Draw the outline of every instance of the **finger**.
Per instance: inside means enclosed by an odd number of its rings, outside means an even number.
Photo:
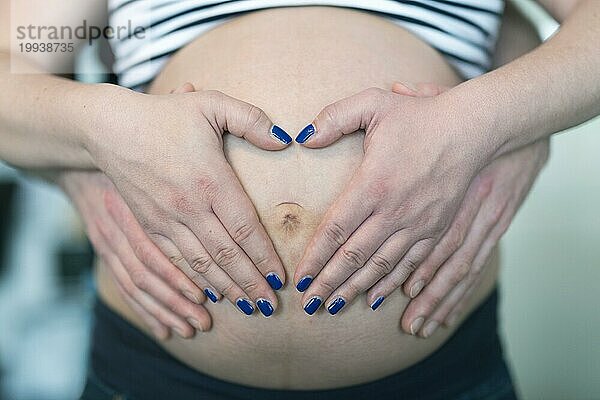
[[[406,332],[413,334],[419,331],[425,320],[429,317],[451,290],[463,280],[471,270],[471,266],[483,242],[496,223],[497,218],[490,218],[495,206],[494,202],[486,202],[477,215],[461,248],[453,254],[451,258],[445,262],[428,285],[407,307],[402,318],[402,325]]]
[[[408,277],[421,263],[430,252],[435,242],[433,238],[422,239],[415,242],[414,238],[408,235],[406,231],[400,231],[395,238],[385,245],[376,253],[378,256],[372,258],[370,270],[376,273],[370,272],[364,286],[370,284],[366,299],[368,303],[373,310],[377,309],[383,300],[392,293],[405,282]],[[389,264],[385,263],[385,267],[389,269],[391,264],[391,271],[386,275],[377,264],[382,262],[377,260],[387,259]]]
[[[438,85],[434,83],[423,83],[413,84],[405,82],[395,82],[392,86],[392,91],[397,94],[414,97],[432,97],[440,94],[450,89],[448,86]]]
[[[119,260],[114,254],[110,254],[105,259],[108,265],[113,266],[112,272],[113,272],[115,279],[119,281],[121,287],[129,297],[133,299],[145,310],[157,320],[174,330],[181,338],[191,338],[195,333],[195,329],[186,321],[167,309],[156,300],[142,291],[134,284],[125,268]]]
[[[199,220],[193,221],[192,229],[197,236],[203,232],[210,232],[210,235],[203,235],[201,242],[216,264],[221,268],[234,280],[256,305],[266,318],[273,314],[277,306],[277,298],[265,278],[258,270],[249,258],[235,242],[228,233],[214,214],[208,214]],[[238,307],[245,306],[248,304],[238,304]]]
[[[281,289],[285,281],[285,272],[282,263],[273,246],[272,242],[263,226],[260,222],[254,206],[247,196],[236,177],[232,172],[230,178],[225,180],[228,184],[221,186],[220,194],[212,203],[212,208],[218,219],[229,235],[245,253],[267,281],[273,290]]]
[[[121,296],[128,305],[137,315],[141,317],[152,333],[158,340],[163,341],[170,337],[170,328],[162,323],[148,312],[136,301],[130,296],[126,292],[117,280],[113,279],[118,290]]]
[[[484,265],[486,264],[493,250],[509,227],[518,207],[517,204],[508,204],[492,230],[481,247],[473,262],[473,272],[479,274]]]
[[[201,288],[205,296],[214,303],[217,303],[222,297],[221,293],[212,285],[199,273],[195,271],[190,267],[185,258],[177,248],[173,242],[164,236],[156,235],[152,239],[164,253],[171,263],[184,273],[198,288]],[[205,301],[203,297],[202,303]]]
[[[210,327],[210,317],[204,307],[194,303],[174,290],[145,267],[135,255],[133,250],[130,246],[123,233],[109,220],[99,226],[100,232],[113,251],[120,264],[125,269],[134,285],[140,290],[146,293],[159,301],[171,311],[175,314],[183,318],[195,328],[201,331],[207,331]]]
[[[407,253],[407,247],[413,240],[409,238],[406,231],[399,231],[390,237],[373,255],[367,262],[365,266],[343,283],[339,289],[332,294],[326,303],[329,309],[331,304],[335,305],[340,303],[336,299],[340,297],[350,302],[359,295],[366,292],[384,277],[394,275],[398,282],[403,282],[406,278],[425,256],[433,245],[431,240],[419,240]],[[369,306],[374,310],[378,308],[386,297],[402,283],[397,283],[395,288],[384,292],[369,292],[366,299]]]
[[[217,91],[205,91],[209,113],[215,116],[215,121],[222,133],[228,132],[238,137],[243,138],[259,148],[266,150],[280,150],[286,147],[292,142],[292,138],[280,127],[274,124],[264,111],[253,105],[234,98]]]
[[[333,255],[347,240],[354,231],[371,215],[373,207],[373,199],[366,196],[362,190],[353,190],[353,188],[361,188],[360,178],[353,178],[348,187],[338,198],[330,208],[317,228],[305,250],[304,254],[295,271],[294,280],[297,290],[303,292],[307,289],[313,280]]]
[[[207,286],[198,286],[187,277],[180,269],[176,268],[146,234],[127,205],[120,197],[118,193],[111,191],[107,191],[104,196],[104,201],[112,222],[113,220],[119,230],[123,232],[126,241],[130,242],[136,256],[143,264],[147,266],[168,283],[172,287],[178,290],[190,300],[198,304],[204,303],[205,299],[204,294],[200,288],[204,289]],[[175,254],[170,253],[172,257]]]
[[[411,276],[404,285],[404,291],[407,296],[415,298],[420,292],[431,280],[441,265],[455,252],[461,247],[467,234],[481,207],[483,200],[489,195],[491,188],[491,182],[488,180],[483,180],[479,177],[476,177],[470,186],[466,193],[459,210],[450,227],[444,234],[441,239],[435,246],[433,250]]]
[[[309,314],[313,314],[320,306],[319,302],[325,299],[353,274],[362,268],[376,251],[393,233],[393,227],[389,223],[381,218],[371,217],[365,221],[335,253],[318,274],[303,296],[302,301],[305,311]],[[337,298],[331,301],[335,301],[335,308],[328,307],[329,313],[334,314],[338,312],[348,299],[337,300]],[[386,229],[385,224],[390,225]]]
[[[193,84],[187,82],[175,90],[170,93],[177,94],[181,94],[186,93],[193,92],[196,90]]]
[[[242,287],[239,286],[234,277],[230,276],[227,271],[217,264],[211,255],[193,232],[186,226],[179,224],[173,226],[171,236],[175,245],[179,249],[189,265],[193,270],[202,276],[215,288],[217,292],[222,293],[238,310],[247,315],[251,315],[254,311],[255,306],[249,294],[246,294]],[[223,247],[217,251],[220,258],[231,253]],[[212,232],[207,229],[202,232]]]
[[[354,133],[360,130],[366,130],[374,116],[378,107],[382,105],[382,98],[389,93],[379,88],[371,88],[354,95],[346,98],[326,106],[317,116],[314,121],[302,130],[295,139],[298,143],[310,148],[318,148],[325,147],[333,143],[345,135]]]
[[[453,326],[457,323],[459,319],[465,317],[465,311],[473,294],[475,290],[480,284],[483,279],[483,274],[474,274],[475,278],[470,284],[463,295],[458,301],[455,306],[451,309],[444,321],[444,324],[449,327]]]

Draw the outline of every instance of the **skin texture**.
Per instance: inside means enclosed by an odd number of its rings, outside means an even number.
[[[62,155],[60,162],[71,162],[71,160],[76,160],[72,163],[80,165],[76,163],[79,163],[84,166],[90,160],[86,158],[87,156],[85,151],[82,152],[83,156],[64,157],[66,153],[67,154],[76,153],[80,150],[76,140],[72,141],[68,140],[64,142],[69,144],[69,146],[61,147],[64,143],[55,144],[58,147],[52,148],[51,146],[47,146],[53,150],[48,153],[52,153],[58,150],[56,153]],[[45,165],[49,165],[57,162],[57,160],[53,159],[52,155],[48,155],[43,153],[43,149],[38,149],[38,153],[35,153],[41,157],[32,157],[31,153],[27,153],[24,151],[17,151],[16,153],[6,152],[8,154],[7,159],[11,158],[10,154],[16,154],[20,157],[17,157],[18,160],[25,160],[25,164],[34,160],[33,163],[41,162]],[[65,103],[60,105],[60,107],[71,108],[77,112],[72,115],[73,118],[71,120],[67,115],[66,121],[77,121],[77,114],[81,111],[78,107],[78,102],[67,101],[71,98],[71,94],[69,90],[64,90],[65,86],[56,82],[56,86],[52,86],[49,90],[55,89],[55,94],[58,93],[59,95],[64,94],[66,99]],[[580,115],[575,117],[575,120],[579,120],[586,117],[589,113],[590,107],[594,108],[594,100],[593,95],[594,91],[592,87],[591,90],[585,93],[583,97],[584,106],[581,108],[582,112]],[[66,126],[61,126],[58,122],[55,126],[52,123],[48,124],[48,120],[41,118],[39,120],[46,124],[45,129],[51,133],[56,135],[60,135],[63,130],[68,133],[73,133],[71,127],[65,127],[68,129],[62,129]],[[580,22],[588,20],[591,18],[595,18],[596,12],[595,14],[589,5],[593,3],[587,1],[586,6],[589,12],[585,19],[583,16],[579,18]],[[46,90],[50,87],[43,84],[45,83],[44,77],[36,81],[30,80],[23,86],[27,86],[27,83],[31,84],[35,82],[40,84],[37,89],[42,88]],[[17,122],[15,122],[15,118],[11,119],[8,117],[4,116],[2,120],[10,120],[12,124],[7,124],[11,126],[19,125],[18,118],[16,118]],[[517,146],[519,142],[518,140],[513,142],[505,149],[499,149],[500,153],[510,150],[512,146]],[[579,70],[589,70],[588,65],[576,65],[573,67],[579,67]],[[516,135],[522,140],[530,140],[528,139],[523,139],[521,136],[522,132],[515,128]],[[10,138],[14,140],[9,141],[11,145],[20,142],[16,139]],[[39,128],[29,126],[26,128],[31,128],[30,130],[34,132]],[[555,119],[568,120],[568,118],[563,118],[565,117],[560,115]],[[14,92],[14,87],[7,86],[9,91]],[[591,58],[586,60],[586,62],[592,63],[595,61]],[[579,53],[585,53],[584,49],[578,48]],[[578,57],[565,57],[570,60],[573,59],[578,59]],[[57,109],[58,115],[64,115],[60,113],[61,109]],[[40,109],[48,111],[48,108],[40,107]],[[590,40],[584,40],[583,43],[590,43]],[[569,39],[565,39],[561,42],[564,44]],[[530,112],[536,112],[536,110],[527,109]],[[73,92],[79,92],[79,95],[83,94],[75,89]],[[507,132],[511,130],[504,127],[503,128]],[[38,93],[41,94],[43,99],[43,90]],[[512,92],[504,92],[504,94],[509,93],[515,93],[514,91]],[[574,31],[575,27],[569,30]],[[592,40],[591,43],[598,43]],[[460,97],[453,97],[454,100]],[[569,35],[563,35],[563,36],[569,37]],[[39,92],[33,92],[34,95]],[[52,112],[48,112],[48,114],[53,114]],[[474,106],[471,111],[475,110]],[[584,12],[579,13],[584,15]],[[582,23],[582,26],[587,25]],[[573,43],[573,38],[570,42]],[[520,106],[524,105],[521,102]],[[540,60],[538,59],[538,66]],[[75,142],[74,146],[71,145]],[[589,34],[595,34],[593,32]],[[522,81],[518,83],[524,83]],[[574,87],[578,87],[575,84]],[[586,99],[585,96],[589,96]],[[448,97],[444,98],[448,100]],[[18,97],[16,103],[18,103]],[[89,115],[85,116],[89,118]],[[31,119],[35,121],[35,118]],[[62,153],[61,150],[65,150]],[[556,120],[553,122],[556,123]],[[459,104],[458,102],[455,104]],[[539,119],[537,122],[539,123]],[[540,134],[544,134],[543,132]],[[35,136],[34,141],[35,143]]]
[[[319,109],[343,95],[374,85],[390,88],[396,79],[419,82],[437,80],[448,85],[455,85],[459,80],[443,59],[422,42],[397,26],[379,18],[346,10],[309,8],[272,10],[247,15],[209,32],[178,52],[152,84],[151,95],[166,93],[187,79],[198,88],[217,90],[260,107],[288,132],[298,132]],[[185,340],[175,335],[160,344],[178,359],[194,368],[217,377],[254,386],[286,388],[326,388],[364,382],[393,373],[415,363],[437,349],[456,328],[442,328],[426,340],[403,334],[399,319],[410,299],[397,290],[374,313],[362,296],[334,317],[322,309],[310,317],[299,307],[301,296],[289,282],[278,293],[278,310],[268,320],[258,315],[246,316],[225,304],[204,302],[212,317],[212,329]],[[345,138],[326,148],[315,150],[294,144],[279,152],[263,151],[231,135],[224,137],[225,156],[255,208],[282,261],[287,276],[292,276],[311,237],[328,208],[343,189],[362,160],[364,135],[356,134]],[[120,298],[106,267],[99,263],[98,286],[103,300],[120,315],[143,329],[144,323]],[[482,272],[486,277],[464,310],[466,315],[484,299],[494,285],[498,260],[493,260]],[[227,63],[205,62],[217,50]],[[360,63],[344,62],[355,54],[362,54]],[[331,57],[316,57],[328,50]],[[340,374],[339,365],[344,365],[344,373]],[[391,54],[382,58],[376,54]]]
[[[426,337],[431,336],[440,324],[453,325],[460,317],[460,311],[466,304],[473,289],[480,280],[481,270],[525,198],[548,157],[549,145],[548,140],[543,140],[497,159],[481,171],[479,175],[472,181],[460,208],[451,226],[434,249],[404,283],[404,292],[413,299],[405,311],[402,320],[402,325],[405,330]],[[417,84],[412,89],[401,83],[394,83],[393,88],[394,93],[417,97],[429,97],[438,95],[449,89],[431,83]],[[376,293],[387,293],[396,289],[397,284],[386,277],[375,285],[372,290]]]
[[[294,276],[295,284],[308,277],[315,278],[303,297],[303,305],[314,299],[328,299],[325,303],[337,300],[329,296],[337,290],[348,293],[364,292],[381,279],[388,280],[388,290],[401,284],[421,265],[448,231],[472,180],[495,159],[556,132],[573,126],[597,115],[600,104],[600,83],[592,73],[600,64],[598,46],[600,35],[600,2],[583,1],[573,5],[568,18],[558,34],[530,53],[494,71],[464,83],[436,97],[411,99],[399,97],[377,88],[372,88],[330,104],[319,113],[312,124],[316,132],[302,145],[312,148],[322,148],[359,129],[366,131],[365,156],[360,168],[327,214],[310,243]],[[411,322],[408,330],[414,334],[422,327],[423,319],[418,317]],[[369,291],[368,300],[373,302],[385,293],[375,291],[377,286]],[[457,279],[468,271],[468,264],[462,263]],[[571,82],[566,85],[545,85],[549,76],[552,82]],[[565,101],[578,104],[576,108],[564,107]],[[582,91],[575,90],[587,80],[591,80]],[[403,176],[399,171],[411,171],[411,176]],[[546,103],[536,100],[550,96]],[[531,70],[539,71],[532,80]],[[406,153],[410,153],[410,159],[402,157]]]
[[[281,150],[287,146],[269,133],[273,124],[262,110],[216,91],[151,96],[140,94],[112,85],[87,85],[44,74],[11,74],[8,54],[4,53],[10,35],[3,23],[1,42],[0,67],[0,91],[8,95],[1,98],[0,125],[0,157],[17,167],[35,169],[71,169],[100,170],[113,182],[120,194],[119,199],[109,193],[106,197],[107,210],[115,209],[121,195],[148,236],[166,257],[192,279],[199,272],[213,293],[220,293],[243,312],[254,311],[256,302],[261,300],[273,309],[277,309],[277,297],[265,278],[270,273],[278,274],[282,282],[286,279],[281,263],[254,209],[227,162],[222,151],[222,136],[226,130],[266,150]],[[148,292],[146,280],[132,279],[137,287]],[[96,4],[85,2],[84,10],[91,11]],[[75,19],[78,15],[68,14],[68,21]],[[2,1],[3,10],[8,8],[8,2]],[[9,12],[1,17],[7,19]]]

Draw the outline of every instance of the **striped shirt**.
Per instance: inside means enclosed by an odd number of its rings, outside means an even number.
[[[172,54],[205,32],[226,21],[248,12],[272,8],[322,5],[340,7],[369,12],[391,20],[419,37],[442,54],[451,65],[466,79],[473,78],[489,70],[504,7],[504,0],[326,0],[322,1],[308,0],[229,0],[225,1],[207,0],[109,0],[109,21],[111,27],[144,27],[143,40],[131,33],[109,40],[115,56],[113,70],[122,86],[141,89],[159,73]]]

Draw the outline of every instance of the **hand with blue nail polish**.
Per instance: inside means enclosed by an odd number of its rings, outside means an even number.
[[[380,281],[386,280],[391,286],[399,287],[429,254],[451,223],[466,193],[469,184],[489,159],[490,154],[483,154],[481,143],[466,135],[467,131],[462,121],[448,121],[446,105],[436,97],[405,96],[380,89],[372,88],[329,105],[296,137],[296,141],[306,147],[319,148],[330,145],[345,135],[364,129],[365,133],[363,161],[341,194],[327,212],[308,245],[295,273],[294,282],[303,288],[302,304],[307,305],[312,298],[321,298],[330,313],[338,315],[359,294],[367,292],[367,303],[374,311],[383,305],[384,298],[391,292],[382,290],[369,290]],[[313,278],[307,285],[301,281],[306,275]]]
[[[120,125],[106,127],[92,136],[99,139],[89,143],[89,151],[97,166],[114,184],[117,190],[106,195],[104,199],[108,211],[118,215],[117,204],[123,199],[153,242],[174,266],[188,274],[202,278],[199,287],[210,300],[216,303],[223,295],[243,314],[251,314],[258,299],[263,299],[263,314],[273,313],[277,307],[277,298],[274,291],[283,286],[285,278],[283,266],[253,206],[224,155],[223,134],[230,133],[266,150],[282,150],[293,140],[283,129],[273,124],[269,117],[259,108],[216,91],[196,91],[192,84],[185,84],[183,88],[168,95],[150,95],[128,92],[122,93],[123,101],[114,111],[114,121],[129,121],[127,127],[136,127],[129,132]],[[131,231],[124,220],[116,216],[115,220],[126,235]],[[177,309],[173,304],[165,304],[167,309]],[[136,119],[144,116],[142,124]]]

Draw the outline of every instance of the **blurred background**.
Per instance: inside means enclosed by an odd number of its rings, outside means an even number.
[[[501,280],[501,331],[510,365],[522,399],[600,399],[600,174],[600,120],[597,119],[568,133],[555,136],[549,162],[503,240],[503,270]],[[77,398],[84,382],[91,308],[94,293],[91,266],[93,255],[77,217],[65,198],[57,188],[26,178],[0,163],[0,400],[61,400]],[[517,4],[534,20],[542,37],[548,37],[556,28],[556,23],[529,0],[517,0]],[[98,62],[98,49],[91,49],[79,57],[79,63]],[[106,76],[88,77],[88,80],[106,81]]]

